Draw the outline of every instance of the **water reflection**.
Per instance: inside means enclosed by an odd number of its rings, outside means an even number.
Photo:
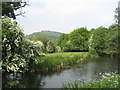
[[[71,82],[75,81],[80,82],[83,78],[87,83],[92,77],[94,80],[98,80],[100,77],[99,73],[100,73],[118,70],[118,58],[107,58],[103,57],[105,58],[98,58],[94,60],[91,60],[90,62],[82,64],[77,65],[79,66],[74,66],[70,69],[62,71],[63,72],[55,73],[49,73],[45,74],[41,73],[27,73],[23,74],[23,75],[18,73],[14,74],[10,74],[4,73],[3,76],[3,87],[6,88],[14,88],[12,87],[17,88],[15,87],[20,88],[61,88],[61,87],[64,81],[65,82]],[[90,58],[93,59],[95,58]]]
[[[8,88],[37,88],[35,87],[42,88],[40,87],[45,85],[45,83],[46,82],[42,81],[43,76],[36,73],[33,74],[29,73],[23,74],[23,75],[18,73],[16,74],[5,74],[4,72],[3,77],[3,87]]]

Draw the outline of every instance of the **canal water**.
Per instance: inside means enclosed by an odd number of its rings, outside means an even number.
[[[3,86],[3,88],[61,88],[63,84],[63,83],[67,82],[65,83],[72,82],[76,82],[80,83],[82,79],[87,83],[91,79],[93,79],[97,81],[98,80],[101,78],[101,75],[98,73],[102,73],[114,71],[118,70],[118,57],[114,58],[103,57],[99,57],[97,58],[90,58],[91,60],[89,62],[76,65],[72,66],[70,69],[64,70],[60,72],[50,73],[34,73],[18,74],[20,73],[12,74],[14,73],[9,74],[3,73],[2,78],[3,78],[2,82]]]

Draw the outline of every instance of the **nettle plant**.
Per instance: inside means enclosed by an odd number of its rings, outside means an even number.
[[[44,55],[43,50],[44,47],[43,43],[39,41],[40,42],[33,42],[29,40],[24,39],[24,34],[22,30],[18,24],[14,21],[11,21],[11,19],[7,17],[5,17],[1,19],[2,23],[2,68],[4,71],[11,72],[22,72],[29,71],[30,67],[33,67],[33,65],[37,64],[38,57],[39,57]]]

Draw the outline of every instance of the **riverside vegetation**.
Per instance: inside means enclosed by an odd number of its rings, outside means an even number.
[[[73,65],[77,63],[81,63],[89,61],[87,60],[89,57],[93,57],[93,55],[88,52],[62,52],[60,53],[48,54],[44,57],[42,57],[39,59],[38,66],[39,69],[45,72],[52,71],[58,71],[62,70],[66,68],[68,68]]]
[[[81,82],[81,84],[77,83],[78,82],[68,83],[64,83],[63,86],[64,89],[73,88],[77,88],[75,89],[80,88],[120,88],[119,82],[120,80],[120,75],[118,73],[114,72],[110,72],[108,73],[104,73],[102,74],[102,78],[100,80],[96,81],[92,80],[87,83],[85,83],[83,79]]]
[[[53,67],[55,70],[55,66],[57,69],[57,64],[59,68],[60,65],[74,64],[72,63],[78,62],[77,60],[83,59],[89,56],[95,56],[98,54],[95,52],[90,53],[92,52],[73,53],[62,53],[63,52],[64,52],[64,47],[63,47],[62,47],[58,44],[53,41],[49,40],[50,41],[46,42],[46,45],[44,45],[45,41],[43,44],[43,42],[39,40],[37,41],[33,41],[25,38],[25,36],[18,24],[17,25],[15,21],[12,22],[9,17],[5,17],[1,19],[2,21],[2,53],[3,51],[2,56],[3,58],[2,63],[2,67],[3,71],[8,72],[31,72],[36,71],[43,68],[47,68],[46,70],[52,69],[51,72],[52,70],[55,71],[51,68]],[[85,48],[84,48],[84,44],[82,49],[83,51],[87,49],[86,48],[88,48],[87,44]],[[82,30],[82,29],[83,28],[79,29],[76,31]],[[69,47],[65,47],[68,50]],[[78,47],[76,50],[80,50]],[[60,53],[56,53],[58,52],[62,52]],[[52,54],[47,54],[50,53]],[[86,40],[85,42],[87,42]],[[66,44],[68,44],[67,42]],[[84,28],[83,29],[84,31]]]
[[[120,48],[119,44],[120,44],[119,38],[120,40],[120,35],[118,34],[120,31],[120,27],[119,23],[120,17],[118,13],[120,13],[120,9],[118,8],[117,7],[115,17],[116,23],[111,25],[107,28],[102,26],[95,29],[96,28],[89,30],[85,27],[83,27],[73,30],[71,33],[67,34],[62,34],[56,39],[55,40],[46,38],[47,39],[42,39],[45,37],[39,37],[39,36],[31,38],[30,39],[25,37],[25,35],[20,27],[17,22],[6,16],[1,17],[0,20],[2,23],[2,44],[0,47],[2,47],[2,60],[0,63],[2,63],[2,68],[3,72],[16,73],[34,72],[39,71],[39,70],[44,72],[53,71],[58,71],[73,65],[74,64],[80,62],[86,61],[88,57],[101,56],[108,56],[113,57],[117,55],[120,55]],[[98,87],[100,83],[104,82],[105,83],[109,82],[105,79],[102,79],[100,82],[94,83],[93,82],[87,85],[80,86],[83,87],[92,87],[91,84],[94,87]],[[108,78],[111,80],[113,79],[118,80],[113,76],[119,75],[116,74]],[[74,85],[76,86],[78,84],[73,84],[74,87]],[[108,83],[108,86],[112,84]],[[67,87],[67,86],[68,85],[64,86]]]

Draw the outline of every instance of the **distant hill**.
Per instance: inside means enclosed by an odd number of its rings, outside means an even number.
[[[33,38],[39,36],[43,36],[48,38],[57,40],[58,38],[62,33],[48,30],[43,30],[40,32],[35,32],[26,36],[26,38]]]

